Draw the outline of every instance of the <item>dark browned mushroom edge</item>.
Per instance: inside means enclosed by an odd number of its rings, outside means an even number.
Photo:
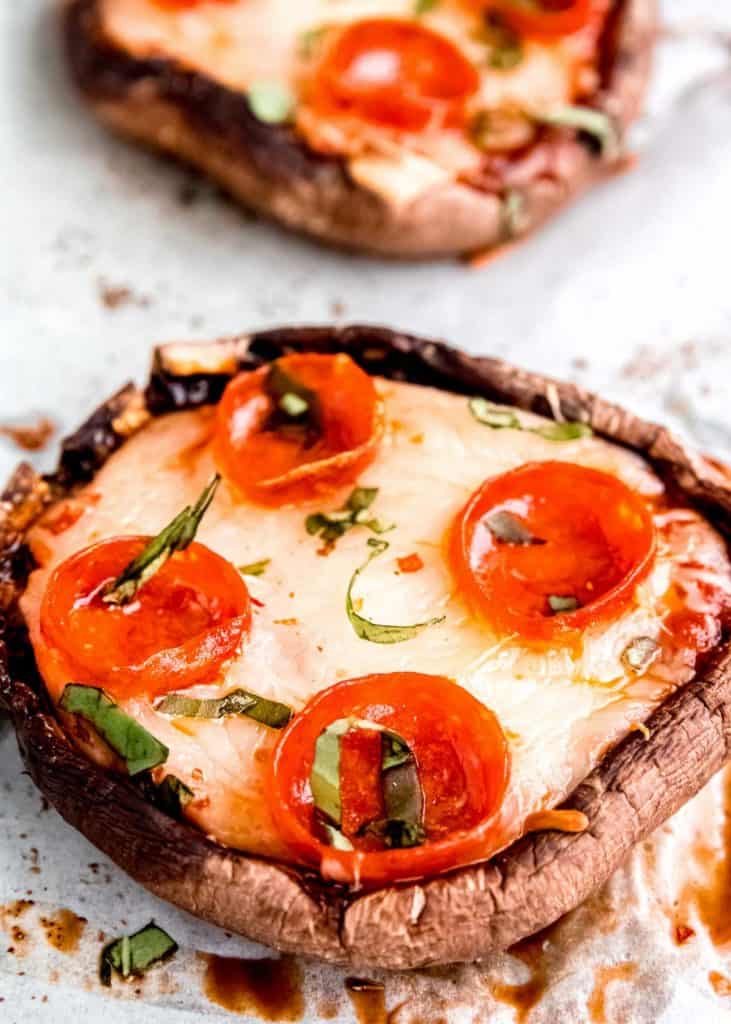
[[[23,538],[28,527],[54,502],[90,480],[114,451],[152,416],[217,402],[229,377],[291,351],[347,352],[370,373],[504,402],[548,416],[588,422],[595,432],[643,455],[671,489],[704,512],[726,536],[731,536],[731,475],[725,467],[690,451],[666,429],[641,419],[579,387],[516,368],[499,359],[470,356],[442,343],[370,326],[275,329],[204,344],[170,344],[156,350],[150,379],[144,392],[129,384],[106,402],[73,434],[64,440],[58,470],[44,479],[22,464],[4,492],[0,509],[0,704],[10,713],[27,769],[47,799],[74,826],[148,889],[201,917],[284,951],[302,953],[356,966],[397,969],[479,959],[547,925],[577,905],[610,876],[632,847],[696,793],[728,758],[731,727],[731,648],[728,633],[691,682],[667,699],[649,719],[650,739],[633,733],[612,750],[563,805],[586,813],[591,825],[580,835],[547,831],[526,836],[489,862],[419,883],[359,894],[326,884],[314,874],[224,848],[153,807],[127,779],[103,771],[71,747],[49,707],[17,604],[33,562]]]
[[[76,84],[101,117],[119,131],[203,168],[234,196],[253,209],[331,243],[394,256],[432,256],[506,244],[529,233],[585,189],[627,165],[621,155],[604,158],[588,134],[545,126],[533,146],[519,157],[527,161],[530,152],[560,138],[566,140],[565,156],[550,170],[533,160],[534,168],[521,173],[521,182],[502,187],[451,185],[400,213],[382,198],[360,187],[351,177],[345,160],[313,152],[291,126],[261,123],[251,112],[246,95],[164,57],[135,58],[104,35],[98,0],[67,0],[64,13],[64,34],[70,69]],[[601,42],[597,92],[586,102],[612,117],[621,136],[638,115],[648,79],[657,27],[657,0],[615,0]],[[157,104],[192,146],[197,139],[218,169],[209,168],[205,154],[196,159],[166,138],[176,133],[153,127],[150,112]],[[494,202],[518,191],[523,202],[519,225],[503,214],[496,216]],[[117,116],[127,103],[136,129],[121,126]],[[237,168],[247,184],[237,185]]]

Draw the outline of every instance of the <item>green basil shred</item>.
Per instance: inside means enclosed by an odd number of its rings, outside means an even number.
[[[369,537],[367,544],[373,549],[363,564],[355,570],[350,580],[346,594],[346,613],[354,631],[359,638],[375,643],[390,644],[402,642],[412,639],[428,627],[439,624],[446,619],[444,615],[431,618],[423,622],[407,625],[379,624],[355,611],[352,594],[353,588],[358,578],[373,560],[384,552],[389,546],[388,542]]]
[[[178,944],[163,930],[152,921],[147,926],[130,936],[122,936],[107,944],[102,951],[100,960],[99,975],[101,983],[106,987],[111,986],[113,972],[125,979],[142,976],[152,968],[171,958],[178,950]]]
[[[511,544],[527,546],[545,544],[544,540],[535,536],[525,524],[515,515],[505,509],[498,509],[488,514],[485,518],[484,522],[497,540]]]
[[[221,478],[216,473],[208,483],[194,505],[185,508],[156,536],[145,546],[141,553],[128,564],[112,583],[105,593],[102,599],[106,604],[123,605],[132,600],[138,591],[165,563],[175,552],[185,550],[194,539],[203,516],[211,504]]]
[[[195,795],[193,791],[175,775],[167,774],[155,788],[154,800],[158,807],[170,816],[178,819],[182,817],[183,808],[193,800]]]
[[[534,428],[524,427],[515,413],[509,408],[495,404],[482,397],[475,397],[469,400],[468,405],[471,414],[480,423],[494,429],[516,429],[535,434],[547,440],[556,442],[576,440],[592,436],[593,432],[591,427],[585,423],[573,421],[548,423]]]
[[[295,98],[291,91],[282,83],[275,81],[262,80],[251,83],[247,92],[248,105],[258,121],[269,124],[281,124],[290,120],[295,108]]]
[[[324,820],[322,824],[331,845],[336,849],[353,850],[352,842],[341,832],[342,812],[340,785],[340,757],[342,737],[352,729],[367,729],[379,732],[381,737],[381,784],[386,818],[366,824],[362,832],[380,837],[387,848],[404,848],[422,844],[427,836],[423,826],[424,800],[415,759],[407,743],[401,736],[377,723],[355,718],[343,718],[331,723],[317,738],[310,782],[315,807]]]
[[[368,513],[380,490],[374,487],[357,487],[351,493],[344,506],[334,512],[326,513],[320,512],[311,514],[306,517],[305,526],[307,533],[312,536],[319,536],[324,542],[327,548],[332,548],[339,539],[352,528],[361,526],[379,535],[394,529],[394,524],[386,526],[378,519]]]
[[[158,712],[174,717],[214,719],[243,715],[275,729],[282,729],[289,723],[293,713],[289,707],[281,703],[264,698],[243,689],[236,689],[220,698],[195,698],[176,693],[170,694],[163,698],[156,708]]]
[[[117,705],[100,688],[70,683],[65,688],[58,706],[63,710],[79,716],[88,722],[115,753],[124,760],[130,777],[165,763],[169,754],[168,748],[159,741]]]
[[[263,575],[271,562],[271,558],[266,558],[255,562],[244,565],[238,567],[238,571],[243,575],[258,577]]]
[[[537,120],[550,125],[573,128],[587,134],[593,138],[599,147],[602,156],[608,159],[616,158],[620,149],[620,140],[616,124],[610,116],[603,112],[593,108],[576,105],[562,105],[552,109],[547,113],[535,116]]]

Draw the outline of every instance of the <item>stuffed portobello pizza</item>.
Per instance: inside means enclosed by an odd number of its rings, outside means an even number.
[[[670,434],[578,389],[440,344],[369,327],[274,330],[213,343],[162,346],[145,392],[128,385],[65,441],[57,473],[43,479],[21,466],[5,493],[0,531],[4,640],[0,699],[12,716],[28,769],[48,799],[66,817],[149,889],[214,922],[280,948],[353,964],[397,968],[480,958],[550,923],[602,883],[631,847],[695,793],[726,760],[731,696],[729,651],[731,479],[724,467],[686,451]]]
[[[623,142],[627,127],[637,115],[647,77],[655,29],[655,0],[309,0],[295,4],[280,0],[69,0],[64,11],[67,46],[73,77],[99,117],[116,130],[198,166],[248,206],[330,242],[386,254],[411,256],[488,250],[524,235],[579,191],[624,165]]]

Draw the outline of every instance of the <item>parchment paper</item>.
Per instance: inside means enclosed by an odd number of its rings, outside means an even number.
[[[3,253],[0,263],[0,425],[31,424],[43,414],[65,432],[128,376],[143,379],[153,341],[205,336],[286,322],[370,320],[441,336],[474,352],[488,352],[587,384],[649,416],[668,422],[720,456],[731,457],[731,293],[728,230],[731,219],[731,7],[708,0],[665,0],[665,24],[647,116],[636,131],[639,167],[590,195],[531,241],[483,271],[472,273],[457,263],[389,264],[333,253],[247,218],[186,172],[110,138],[87,117],[66,81],[51,0],[27,0],[0,5]],[[716,921],[710,882],[724,890],[723,779],[718,779],[635,853],[607,888],[518,957],[505,955],[486,965],[382,978],[393,1022],[554,1021],[683,1022],[731,1020],[731,997],[715,993],[731,975],[731,956],[715,946],[698,912]],[[226,1014],[205,997],[200,950],[236,956],[267,955],[267,951],[223,934],[145,894],[48,809],[21,771],[13,736],[0,724],[0,1020],[4,1024],[93,1021],[181,1024]],[[101,937],[137,929],[153,916],[183,947],[179,957],[141,983],[102,993],[95,976]],[[354,1020],[341,971],[302,963],[305,1019]],[[46,938],[61,907],[88,919],[76,952],[59,952]],[[6,476],[22,453],[0,435],[0,478]],[[44,469],[56,459],[54,445],[31,458]],[[678,925],[695,931],[682,946],[675,941]],[[17,898],[37,901],[26,909],[11,906]]]

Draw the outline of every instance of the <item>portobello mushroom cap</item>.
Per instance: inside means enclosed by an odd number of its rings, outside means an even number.
[[[149,890],[200,917],[278,949],[362,968],[402,969],[480,959],[544,927],[580,903],[609,877],[636,843],[648,835],[698,791],[729,757],[731,740],[731,642],[728,632],[691,681],[665,700],[648,721],[649,738],[634,732],[613,748],[563,805],[587,815],[590,827],[578,834],[545,831],[527,835],[488,862],[428,880],[359,894],[325,883],[312,872],[264,860],[217,845],[188,824],[177,822],[151,804],[128,779],[103,771],[72,746],[55,718],[36,668],[17,604],[33,562],[23,540],[26,529],[50,505],[89,480],[114,450],[153,416],[218,401],[227,380],[240,369],[254,368],[291,351],[346,352],[370,373],[513,404],[544,415],[589,423],[598,434],[640,453],[678,497],[701,509],[727,536],[731,536],[731,471],[689,450],[666,429],[643,420],[581,388],[518,369],[499,359],[469,356],[443,344],[375,327],[278,329],[204,344],[169,344],[156,350],[150,379],[144,393],[129,384],[100,407],[63,445],[58,470],[44,479],[22,464],[4,492],[0,509],[0,599],[2,606],[0,653],[0,703],[11,715],[24,761],[39,789],[62,816]]]
[[[398,206],[357,184],[349,174],[346,161],[316,153],[289,126],[265,124],[252,115],[246,96],[169,59],[133,57],[104,35],[99,0],[68,0],[63,17],[67,51],[73,79],[100,119],[117,132],[178,157],[202,170],[247,207],[327,242],[388,256],[419,257],[486,251],[524,236],[579,193],[625,166],[621,152],[602,155],[592,141],[573,130],[546,127],[521,160],[521,170],[511,188],[480,187],[456,181],[437,186]],[[616,0],[601,40],[598,87],[590,105],[612,117],[620,140],[638,114],[649,74],[657,23],[657,0]],[[520,217],[511,216],[506,205],[507,196],[516,192],[520,195]]]

